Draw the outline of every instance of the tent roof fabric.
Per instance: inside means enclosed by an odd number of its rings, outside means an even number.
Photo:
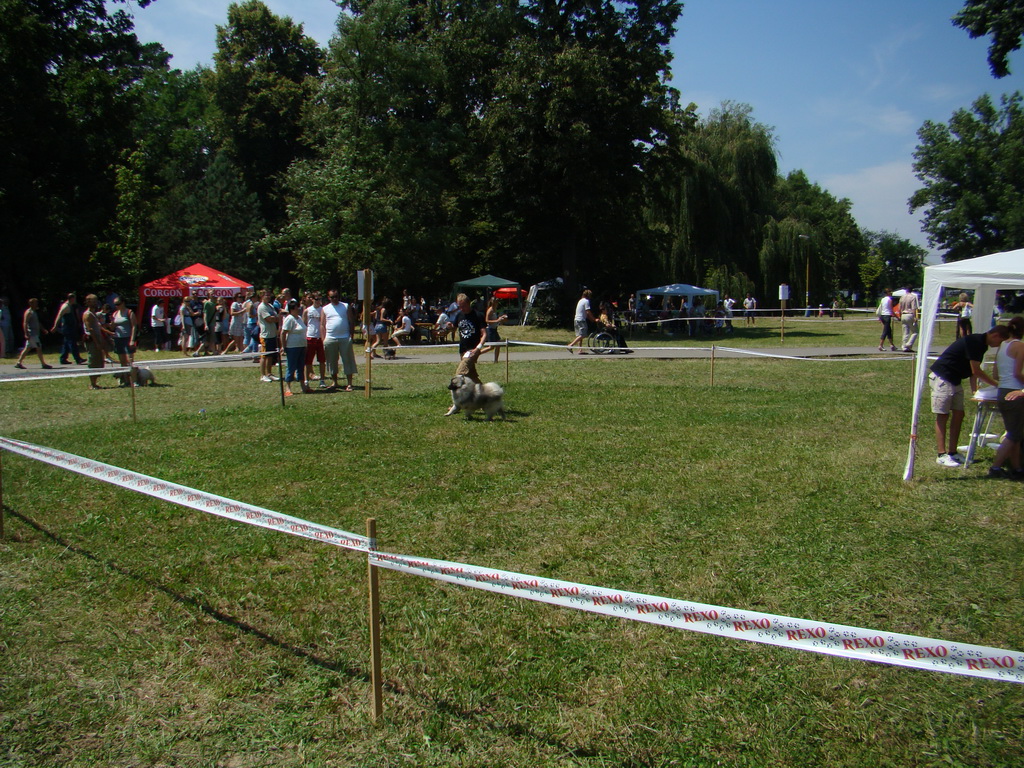
[[[519,283],[492,275],[488,274],[483,276],[454,283],[455,289],[464,288],[496,288],[507,287],[516,288],[521,287]]]
[[[927,352],[930,348],[940,300],[945,288],[960,288],[973,289],[975,293],[973,302],[977,328],[981,331],[988,330],[997,290],[1024,289],[1024,249],[926,267],[924,271],[924,287],[922,295],[920,329],[915,373],[910,446],[904,473],[904,481],[913,478],[921,394],[930,368]]]
[[[154,298],[186,295],[190,289],[194,289],[199,293],[212,293],[216,295],[229,295],[239,290],[253,288],[252,284],[226,274],[200,263],[196,263],[145,284],[140,289],[140,298]]]
[[[985,285],[994,285],[997,289],[1018,288],[1024,286],[1024,249],[926,267],[925,272],[925,284],[931,283],[953,288],[975,288]]]
[[[699,287],[688,284],[678,283],[653,288],[643,289],[636,291],[637,295],[686,296],[692,296],[719,295],[718,291]]]

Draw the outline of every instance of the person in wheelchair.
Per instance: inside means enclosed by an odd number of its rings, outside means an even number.
[[[611,337],[617,349],[608,351],[613,353],[630,354],[634,351],[629,349],[619,327],[615,322],[614,309],[608,301],[601,303],[598,330],[595,336],[599,336],[603,333]]]

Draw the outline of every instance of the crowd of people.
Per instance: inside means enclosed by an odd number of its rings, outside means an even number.
[[[303,393],[312,391],[311,382],[319,381],[318,389],[339,388],[339,375],[344,377],[343,389],[350,391],[357,372],[353,344],[354,331],[361,330],[373,358],[391,357],[396,348],[421,341],[441,342],[464,335],[467,325],[475,335],[477,322],[489,340],[500,341],[498,326],[509,318],[499,313],[496,299],[484,307],[482,298],[473,303],[464,295],[449,303],[439,299],[432,304],[405,291],[398,303],[386,297],[372,303],[369,322],[363,325],[356,304],[342,300],[338,291],[306,291],[297,299],[286,288],[279,293],[250,291],[229,296],[214,296],[195,291],[180,299],[156,300],[142,318],[117,294],[102,299],[91,293],[80,305],[74,292],[67,295],[55,314],[51,327],[43,323],[37,298],[30,299],[21,319],[20,328],[25,340],[14,366],[24,370],[26,357],[34,352],[43,368],[52,368],[42,353],[45,334],[60,335],[60,363],[102,368],[108,365],[132,366],[143,327],[149,326],[154,352],[173,352],[195,358],[236,353],[259,354],[261,382],[275,382],[279,353],[288,368],[284,378],[289,396],[297,385]],[[0,358],[15,350],[14,325],[7,303],[0,301]],[[90,388],[99,388],[97,376],[90,378]]]
[[[742,311],[745,326],[756,325],[757,299],[748,292],[742,302],[742,310],[737,309],[739,302],[728,293],[720,300],[710,301],[711,297],[659,296],[638,299],[635,294],[630,296],[626,316],[632,322],[679,321],[683,334],[693,337],[731,334],[734,330],[733,322],[737,312]]]

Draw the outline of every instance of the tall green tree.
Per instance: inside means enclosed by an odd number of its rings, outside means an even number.
[[[338,34],[331,48],[324,88],[309,113],[308,132],[318,149],[317,157],[296,163],[289,178],[290,225],[270,241],[296,252],[300,274],[309,281],[337,283],[365,266],[375,269],[381,290],[392,290],[413,276],[418,284],[436,287],[448,282],[473,255],[467,243],[468,222],[484,213],[467,202],[478,197],[481,151],[474,141],[479,114],[489,98],[489,39],[503,40],[508,34],[508,19],[493,18],[457,3],[433,5],[411,4],[402,0],[375,0],[358,5],[339,19]]]
[[[911,210],[924,209],[923,227],[932,246],[944,250],[943,260],[950,261],[1024,247],[1024,118],[1020,92],[1003,97],[998,108],[987,94],[977,99],[970,110],[962,109],[955,112],[948,124],[927,121],[918,132],[919,143],[914,153],[914,172],[923,185],[909,200]]]
[[[884,231],[880,232],[865,231],[863,235],[868,245],[868,251],[858,268],[862,283],[869,296],[877,296],[886,288],[894,290],[905,286],[918,287],[923,284],[924,259],[927,255],[925,249],[894,233]]]
[[[759,272],[758,258],[765,226],[774,209],[777,178],[775,139],[770,128],[754,120],[750,106],[726,102],[702,121],[691,120],[685,115],[686,127],[680,133],[679,151],[680,161],[672,178],[663,181],[669,188],[669,225],[674,235],[670,250],[665,254],[663,279],[684,282],[712,282],[733,294],[731,282],[734,275],[745,287],[748,275]]]
[[[826,303],[841,289],[849,289],[859,284],[858,266],[866,253],[866,244],[851,212],[852,202],[845,198],[838,199],[817,184],[810,182],[803,171],[793,171],[784,178],[780,177],[777,184],[774,216],[767,225],[761,255],[762,276],[767,282],[765,289],[777,282],[788,283],[795,298],[809,297],[811,304]]]
[[[257,195],[263,220],[272,231],[285,224],[285,204],[279,192],[285,172],[293,162],[309,154],[303,141],[302,112],[319,88],[324,54],[315,41],[303,34],[302,25],[274,14],[259,0],[229,5],[227,25],[217,27],[217,47],[214,57],[214,68],[204,75],[213,107],[211,126],[220,149],[229,153],[249,189]],[[288,254],[281,254],[278,264],[266,264],[280,280],[293,271],[294,263]]]
[[[1019,49],[1024,31],[1024,3],[1019,0],[965,0],[964,6],[952,19],[954,25],[966,30],[972,39],[987,36],[992,37],[988,53],[988,61],[993,77],[1001,78],[1010,74],[1008,59],[1010,53]]]
[[[103,0],[0,0],[0,116],[0,221],[0,281],[17,301],[28,292],[57,294],[90,284],[90,256],[108,225],[116,204],[115,170],[122,153],[132,145],[131,125],[138,105],[132,86],[151,70],[166,67],[167,55],[158,45],[142,45],[135,36],[130,17],[121,10],[111,10]]]
[[[675,92],[667,86],[671,56],[668,48],[682,5],[676,0],[631,0],[615,4],[589,0],[565,3],[528,0],[520,4],[525,24],[496,86],[494,98],[484,117],[496,217],[509,210],[499,224],[523,272],[536,275],[558,264],[568,290],[575,292],[578,280],[626,285],[651,253],[649,232],[643,212],[644,190],[664,147],[675,140],[669,108]]]
[[[304,270],[330,271],[334,262],[343,272],[359,261],[377,266],[379,273],[415,274],[439,287],[456,275],[478,270],[512,273],[522,280],[565,274],[572,285],[581,272],[588,281],[623,279],[650,250],[642,247],[648,233],[642,197],[649,169],[670,140],[671,120],[666,114],[668,43],[680,5],[672,0],[639,0],[614,5],[588,1],[559,5],[481,0],[424,4],[402,0],[369,0],[352,6],[340,20],[324,91],[312,116],[325,148],[316,162],[299,163],[291,179],[292,222],[281,238],[293,237]]]

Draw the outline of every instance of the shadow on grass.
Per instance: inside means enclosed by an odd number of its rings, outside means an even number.
[[[316,666],[332,672],[343,673],[353,679],[369,682],[369,675],[358,667],[347,663],[330,661],[308,651],[281,640],[202,601],[175,591],[167,585],[133,572],[113,561],[105,559],[64,539],[23,514],[5,505],[5,512],[70,551],[130,579],[162,593],[178,603],[197,609],[213,619],[254,637],[266,643],[312,663]]]
[[[4,504],[3,511],[69,551],[167,596],[177,603],[193,608],[221,623],[327,671],[343,674],[350,679],[369,684],[369,674],[352,663],[332,661],[273,636],[196,598],[181,594],[165,584],[141,575],[70,542],[18,511]],[[385,681],[382,687],[389,693],[418,699],[448,716],[484,725],[493,730],[519,737],[526,737],[572,756],[582,758],[614,758],[618,755],[611,751],[601,751],[588,748],[572,747],[563,742],[532,730],[526,724],[514,722],[508,723],[497,722],[492,718],[488,709],[467,710],[448,700]],[[382,625],[387,621],[382,617]]]

